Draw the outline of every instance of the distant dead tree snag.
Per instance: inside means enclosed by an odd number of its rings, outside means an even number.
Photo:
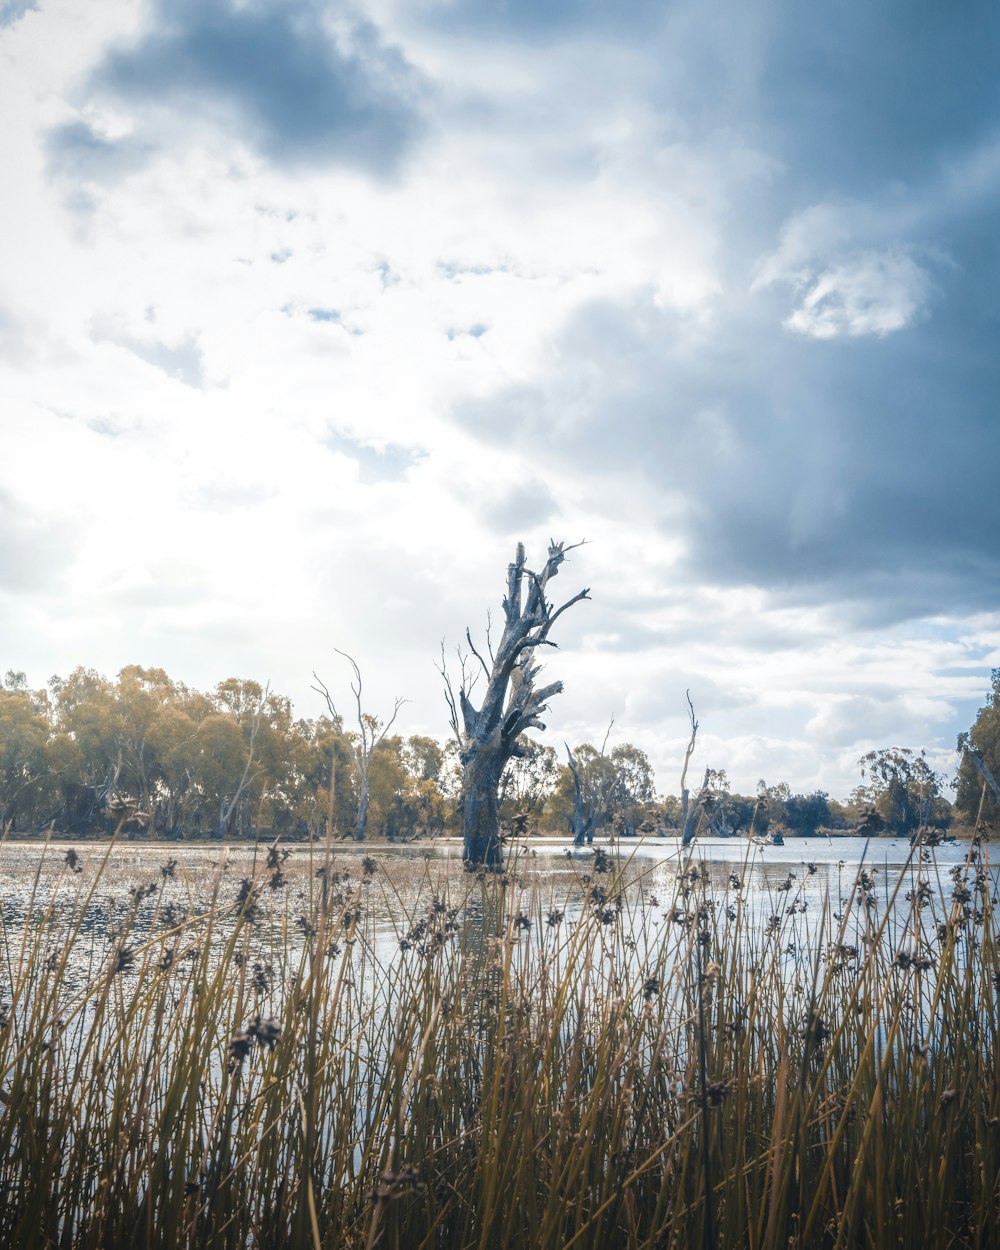
[[[686,846],[693,840],[695,829],[695,820],[698,810],[698,802],[692,807],[690,803],[690,797],[686,782],[688,769],[695,747],[699,725],[689,689],[686,695],[691,731],[690,738],[686,749],[680,783],[682,844]],[[701,792],[703,793],[708,782],[708,771]]]
[[[372,753],[385,737],[395,721],[406,699],[396,697],[391,716],[384,722],[362,708],[362,678],[358,664],[350,655],[335,648],[336,653],[348,661],[355,677],[350,687],[355,698],[358,727],[357,735],[352,735],[352,748],[357,794],[357,809],[355,822],[354,841],[364,841],[367,827],[369,802],[369,766]],[[330,716],[335,726],[340,727],[343,722],[327,686],[314,671],[316,685],[312,688],[324,698]],[[330,824],[332,828],[335,757],[335,751],[331,760],[330,791]]]
[[[592,845],[595,828],[600,828],[607,822],[612,788],[615,780],[613,767],[606,757],[607,744],[614,722],[613,717],[605,736],[599,755],[595,754],[592,748],[584,748],[575,753],[565,744],[569,767],[573,782],[573,815],[571,821],[574,846]]]
[[[556,645],[548,636],[556,620],[572,605],[590,596],[585,588],[556,608],[545,596],[549,585],[569,552],[582,544],[567,545],[551,541],[544,569],[537,573],[527,568],[524,546],[518,543],[514,561],[508,566],[507,587],[503,603],[503,633],[494,651],[487,632],[488,663],[474,646],[469,630],[465,631],[470,653],[460,653],[459,689],[456,693],[443,661],[441,666],[452,729],[458,742],[462,776],[459,799],[466,866],[502,869],[498,795],[503,771],[511,758],[524,752],[521,736],[530,728],[545,729],[539,715],[547,709],[548,700],[563,690],[562,681],[536,688],[535,682],[541,667],[534,653],[538,647]],[[487,685],[478,709],[471,700],[476,686],[484,677]]]

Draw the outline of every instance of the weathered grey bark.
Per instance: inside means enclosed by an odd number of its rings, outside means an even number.
[[[583,787],[577,762],[569,746],[565,743],[568,759],[568,764],[573,778],[574,790],[573,840],[575,846],[582,846],[593,841],[593,824],[594,816],[592,811],[588,813],[583,794]]]
[[[990,770],[983,760],[978,750],[966,741],[964,748],[974,766],[997,800],[1000,800],[1000,786]]]
[[[706,768],[704,780],[694,803],[690,805],[685,817],[682,836],[682,845],[689,845],[695,836],[698,815],[702,812],[704,799],[709,786],[711,770]]]
[[[689,806],[689,792],[686,786],[686,778],[689,764],[695,748],[696,738],[699,725],[695,715],[693,704],[690,695],[690,691],[686,691],[686,696],[691,726],[691,735],[686,751],[680,784],[681,794],[681,813],[682,845],[688,845],[694,836],[694,820],[698,810],[697,803],[693,809]],[[706,770],[706,780],[702,788],[707,784],[708,774]]]
[[[591,760],[587,778],[582,777],[577,759],[565,743],[570,770],[574,780],[574,811],[573,824],[574,846],[592,845],[595,829],[606,823],[613,777],[609,777],[604,766],[607,745],[614,722],[613,717],[605,735],[599,756]]]
[[[353,751],[358,788],[358,806],[356,815],[354,840],[360,842],[365,841],[369,803],[369,765],[371,754],[391,728],[405,699],[397,697],[392,715],[384,724],[371,714],[363,711],[361,702],[362,680],[359,666],[350,655],[335,648],[336,653],[346,658],[353,669],[355,680],[350,686],[355,697],[358,725],[358,734],[354,741]],[[336,724],[343,724],[342,719],[336,709],[329,690],[314,671],[313,675],[317,683],[313,689],[324,697],[329,713]],[[330,811],[333,811],[333,791],[334,769],[331,764],[331,790]]]
[[[486,689],[479,709],[470,701],[476,678],[467,672],[467,657],[462,657],[461,683],[456,697],[442,663],[451,725],[457,739],[463,774],[459,798],[466,866],[498,871],[503,868],[497,796],[505,765],[519,750],[519,740],[526,729],[545,728],[539,717],[552,697],[563,690],[561,681],[536,689],[535,682],[541,667],[533,657],[537,646],[556,646],[547,636],[558,617],[573,604],[590,596],[586,588],[555,609],[546,598],[546,589],[571,548],[552,541],[544,568],[538,574],[527,568],[523,543],[517,546],[515,560],[508,567],[507,592],[503,601],[504,629],[495,652],[488,647],[491,665],[474,648],[468,629],[465,634],[471,651],[486,677]]]

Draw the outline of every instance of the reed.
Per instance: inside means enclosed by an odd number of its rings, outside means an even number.
[[[0,951],[0,1245],[15,1247],[526,1247],[748,1247],[990,1247],[1000,1244],[1000,1096],[997,1083],[997,988],[1000,982],[991,872],[976,842],[963,867],[943,875],[926,849],[888,886],[863,868],[847,891],[807,905],[803,883],[792,878],[770,892],[749,889],[750,863],[721,883],[694,855],[681,864],[669,898],[635,864],[600,855],[588,876],[567,876],[559,896],[517,861],[502,878],[441,875],[328,852],[290,862],[274,846],[239,882],[223,870],[201,883],[176,865],[128,889],[114,883],[113,854],[84,870],[51,854],[35,877],[21,924],[5,923]]]

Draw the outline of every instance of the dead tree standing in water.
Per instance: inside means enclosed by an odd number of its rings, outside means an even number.
[[[682,845],[687,846],[694,839],[695,821],[699,809],[697,800],[692,808],[686,782],[689,763],[694,751],[699,724],[696,717],[689,689],[686,694],[691,728],[691,736],[686,750],[680,784],[681,794],[681,815]],[[699,794],[699,799],[704,792],[709,777],[706,771],[706,779]]]
[[[590,754],[581,770],[579,755],[574,755],[568,744],[564,743],[574,786],[574,814],[572,820],[573,841],[575,846],[592,845],[595,828],[603,826],[607,820],[611,791],[614,781],[614,773],[606,758],[607,743],[614,723],[613,717],[605,735],[599,755],[595,755],[590,747],[585,748]]]
[[[503,601],[504,629],[497,648],[488,647],[489,665],[476,650],[467,629],[466,635],[472,655],[477,660],[488,683],[479,709],[469,699],[480,673],[468,674],[464,656],[457,698],[442,664],[451,725],[458,741],[463,774],[459,799],[464,843],[463,858],[467,866],[499,871],[503,867],[499,829],[498,790],[506,763],[523,749],[518,740],[528,728],[545,729],[539,718],[549,700],[564,689],[561,681],[536,689],[535,680],[541,668],[533,653],[540,646],[556,646],[547,636],[553,624],[566,609],[590,594],[585,588],[556,609],[546,598],[546,590],[569,551],[575,549],[552,541],[544,568],[537,574],[526,567],[523,543],[517,546],[515,560],[508,567],[507,592]]]

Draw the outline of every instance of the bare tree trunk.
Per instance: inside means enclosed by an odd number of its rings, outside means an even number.
[[[593,813],[586,814],[579,768],[576,759],[566,743],[568,763],[574,782],[574,812],[572,820],[573,840],[575,846],[583,846],[588,839],[592,843],[593,831]]]
[[[682,845],[688,845],[693,837],[693,816],[689,811],[689,792],[686,786],[686,778],[689,764],[695,748],[696,738],[699,725],[695,713],[689,690],[686,694],[691,726],[691,735],[686,751],[680,784],[681,794],[681,815]]]
[[[367,759],[366,757],[360,767],[360,777],[358,803],[355,830],[355,841],[360,842],[365,841],[369,804],[369,789]]]
[[[609,739],[614,723],[613,717],[607,729],[597,761],[600,766],[595,779],[593,765],[585,787],[581,776],[578,761],[569,748],[568,744],[564,744],[569,758],[569,765],[574,781],[574,811],[573,822],[574,846],[593,845],[594,829],[606,824],[609,806],[611,783],[603,768]]]
[[[385,723],[362,709],[362,680],[359,666],[350,655],[335,648],[336,653],[347,659],[353,670],[356,681],[350,686],[355,697],[359,730],[354,751],[356,772],[358,784],[358,806],[355,825],[355,840],[361,842],[365,840],[369,802],[368,768],[371,754],[387,734],[397,717],[400,709],[407,700],[397,697],[392,715]],[[317,683],[312,689],[323,696],[332,719],[337,726],[342,726],[343,722],[335,706],[329,690],[314,671],[313,675]],[[333,764],[331,764],[330,812],[332,817],[333,807]]]
[[[586,588],[556,609],[547,600],[544,592],[570,549],[563,544],[551,542],[544,570],[537,574],[526,567],[524,544],[518,544],[514,561],[508,566],[507,593],[503,601],[504,629],[496,652],[488,644],[489,666],[473,645],[468,629],[465,634],[471,651],[487,680],[482,704],[477,710],[470,698],[477,675],[467,672],[467,657],[460,654],[461,684],[456,698],[443,662],[442,667],[452,729],[456,735],[463,775],[459,799],[464,843],[463,858],[467,867],[502,868],[502,857],[499,827],[498,790],[506,763],[518,752],[518,739],[529,728],[544,728],[539,716],[547,707],[547,700],[563,689],[560,681],[536,690],[534,682],[541,668],[534,658],[535,647],[554,644],[547,639],[552,625],[569,606],[590,595]]]
[[[966,741],[964,748],[972,763],[996,799],[1000,800],[1000,786],[990,770],[983,760],[977,748]]]
[[[336,744],[331,749],[331,759],[328,800],[327,823],[328,834],[332,837],[335,831],[335,791],[336,769]]]
[[[687,846],[693,840],[696,830],[696,821],[702,806],[702,800],[708,788],[711,769],[706,769],[705,776],[700,790],[694,804],[690,806],[686,814],[683,827],[682,845]]]
[[[484,867],[491,871],[501,871],[503,866],[499,827],[498,789],[501,775],[506,764],[501,751],[494,746],[476,750],[466,763],[462,789],[463,836],[464,840],[463,859],[467,864]]]

